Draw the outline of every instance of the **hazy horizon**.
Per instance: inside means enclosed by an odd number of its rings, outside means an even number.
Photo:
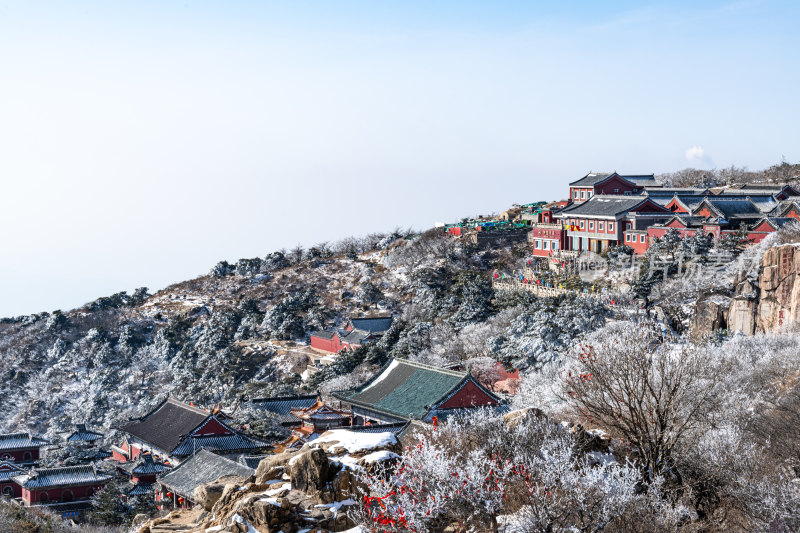
[[[790,2],[630,2],[554,4],[542,2],[407,2],[395,7],[364,2],[282,4],[250,1],[178,3],[0,2],[0,174],[4,195],[0,218],[6,231],[0,269],[0,317],[74,308],[99,297],[141,286],[154,290],[206,273],[218,261],[260,256],[275,250],[411,226],[418,229],[480,213],[500,212],[511,204],[565,198],[568,183],[593,170],[616,170],[622,173],[664,173],[688,167],[766,167],[781,160],[800,161],[797,94],[800,6]]]

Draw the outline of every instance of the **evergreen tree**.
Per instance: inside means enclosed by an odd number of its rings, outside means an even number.
[[[92,509],[89,515],[90,520],[95,523],[103,525],[118,525],[123,523],[131,509],[125,503],[122,498],[119,483],[112,478],[102,490],[95,494],[92,500]]]

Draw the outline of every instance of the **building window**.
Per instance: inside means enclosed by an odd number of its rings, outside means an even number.
[[[579,198],[579,194],[578,190],[575,190],[574,193],[574,198],[577,199]]]
[[[585,221],[581,220],[580,223],[580,228],[583,230],[585,226]]]
[[[534,248],[538,250],[539,249],[541,249],[541,241],[540,239],[536,239],[534,244]]]
[[[624,191],[624,195],[632,195],[631,191]]]
[[[11,498],[13,497],[13,488],[10,486],[5,486],[2,491],[2,494],[4,497]]]
[[[630,236],[629,234],[625,234],[625,242],[630,242]]]
[[[594,221],[589,221],[589,230],[593,230],[594,228]]]
[[[44,492],[39,495],[39,502],[44,503],[48,502],[49,500],[48,494],[45,492]]]
[[[619,189],[617,188],[616,187],[613,191],[615,192],[613,193],[619,193]]]
[[[646,235],[642,234],[641,236],[640,234],[640,243],[645,243],[646,239]]]
[[[28,451],[29,452],[24,452],[23,457],[23,461],[31,461],[33,458],[32,453]]]
[[[74,500],[74,496],[72,491],[70,490],[64,490],[62,494],[61,501],[64,502],[71,502]]]
[[[581,191],[581,199],[585,199],[586,197],[586,191]]]
[[[604,222],[600,221],[598,223],[598,231],[604,231]]]
[[[559,249],[559,245],[558,241],[552,241],[552,250],[556,251]]]
[[[543,240],[543,248],[544,250],[548,250],[549,249],[549,245],[550,241],[548,240]]]
[[[609,232],[613,232],[614,230],[614,224],[613,222],[609,222],[608,225],[608,230]]]

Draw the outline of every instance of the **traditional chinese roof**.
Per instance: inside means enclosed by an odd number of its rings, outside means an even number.
[[[305,396],[277,397],[273,398],[255,399],[250,400],[251,405],[258,409],[263,409],[274,413],[278,418],[281,424],[291,425],[300,423],[299,419],[290,413],[293,408],[299,408],[308,407],[315,404],[317,400],[317,395],[307,395]]]
[[[380,316],[378,317],[369,317],[351,318],[349,322],[353,329],[365,331],[373,333],[378,333],[383,332],[389,329],[393,321],[393,316]]]
[[[0,483],[9,481],[13,477],[14,477],[25,471],[23,468],[13,463],[6,461],[0,461]]]
[[[621,175],[616,172],[591,172],[580,179],[570,183],[569,186],[574,187],[591,187],[616,176],[632,184],[644,187],[660,187],[653,174],[639,175]]]
[[[29,433],[23,432],[0,435],[0,451],[38,448],[48,444],[48,442],[40,438],[31,436]]]
[[[616,175],[616,172],[590,172],[585,176],[573,182],[569,183],[570,186],[577,187],[586,187],[593,186],[599,182],[604,181],[612,176]]]
[[[300,419],[311,421],[317,421],[340,420],[352,417],[352,412],[348,410],[337,409],[327,405],[322,399],[318,399],[313,405],[307,407],[292,409],[291,414]]]
[[[262,455],[243,455],[238,458],[237,462],[249,468],[256,469],[261,461],[269,456],[267,453]]]
[[[337,330],[322,330],[309,333],[310,336],[324,339],[329,340],[333,338],[337,334]]]
[[[129,474],[138,476],[147,475],[159,475],[172,469],[173,468],[159,461],[155,461],[152,455],[148,453],[141,455],[135,463],[126,463],[122,468],[126,470]]]
[[[670,212],[662,206],[646,197],[638,196],[602,195],[596,195],[585,201],[575,204],[566,208],[559,213],[559,217],[580,216],[614,217],[632,211],[650,201],[655,208],[664,209],[665,214]]]
[[[104,436],[103,434],[88,430],[85,424],[76,424],[76,431],[65,439],[69,442],[93,442],[103,438]]]
[[[421,419],[436,405],[445,401],[461,388],[466,382],[471,380],[490,397],[499,403],[498,399],[484,388],[467,373],[448,370],[401,359],[395,358],[367,383],[354,391],[337,392],[334,396],[354,405],[382,412],[404,420]]]
[[[357,433],[380,433],[391,432],[397,435],[410,423],[408,422],[397,422],[399,423],[385,424],[378,424],[368,425],[352,426],[345,428],[349,431]]]
[[[625,180],[640,186],[647,187],[656,188],[661,186],[655,179],[654,174],[648,174],[646,175],[621,175],[620,177]]]
[[[251,451],[259,451],[268,447],[267,443],[237,432],[229,435],[191,436],[181,441],[179,445],[170,453],[177,457],[184,457],[192,454],[197,450],[204,449],[219,453],[228,453]]]
[[[91,484],[103,484],[112,478],[112,476],[98,472],[93,464],[78,466],[44,469],[32,469],[26,474],[14,477],[14,481],[25,489],[40,489],[60,487],[67,487]]]
[[[162,477],[159,481],[161,485],[188,499],[193,500],[194,490],[198,486],[212,482],[225,475],[237,475],[246,478],[254,474],[255,470],[246,466],[203,449],[199,451],[194,455],[188,458],[171,472]]]
[[[134,484],[127,492],[128,497],[143,496],[151,496],[154,492],[154,483],[149,484],[145,483]]]
[[[168,397],[152,411],[140,418],[122,425],[119,429],[153,446],[166,453],[171,452],[181,441],[185,437],[202,424],[212,415],[203,410]]]
[[[710,208],[710,211],[717,216],[724,219],[729,220],[736,218],[756,218],[761,216],[762,212],[749,198],[707,198],[695,207],[692,214],[696,214],[704,205]]]

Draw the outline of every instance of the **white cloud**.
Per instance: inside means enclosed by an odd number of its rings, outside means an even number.
[[[702,167],[710,168],[715,166],[713,161],[710,155],[706,154],[705,150],[700,146],[693,146],[685,150],[685,156],[688,162],[692,165]]]

